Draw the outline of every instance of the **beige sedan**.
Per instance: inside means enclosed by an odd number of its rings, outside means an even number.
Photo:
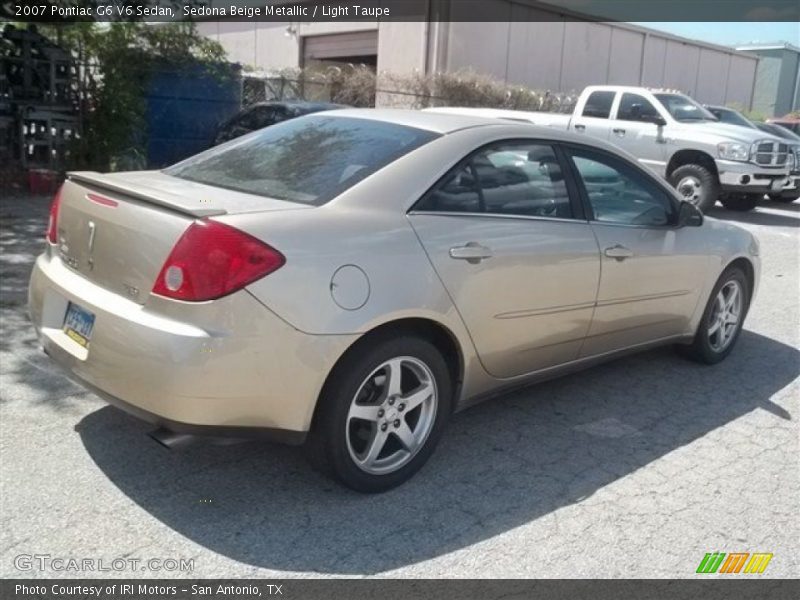
[[[306,445],[313,462],[352,488],[367,492],[384,491],[408,479],[430,457],[451,413],[505,389],[574,371],[624,353],[662,344],[676,344],[687,356],[708,364],[722,360],[733,349],[758,282],[758,243],[748,232],[704,216],[629,157],[609,145],[555,130],[466,116],[390,110],[343,110],[298,118],[247,135],[161,171],[106,174],[72,172],[53,202],[45,252],[36,261],[30,284],[30,313],[45,351],[78,380],[110,402],[158,426],[155,437],[168,446],[190,435],[267,437]]]

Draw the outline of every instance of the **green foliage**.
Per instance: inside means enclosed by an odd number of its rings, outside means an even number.
[[[289,83],[275,86],[307,99],[325,100],[358,107],[374,107],[377,99],[379,105],[410,108],[422,108],[434,106],[452,106],[481,107],[560,112],[571,112],[576,100],[575,95],[536,90],[522,86],[507,85],[488,76],[471,71],[446,72],[423,74],[418,72],[407,74],[376,73],[371,68],[361,65],[329,66],[318,65],[302,69],[285,69],[269,79]]]
[[[173,70],[200,65],[221,77],[220,66],[225,59],[225,52],[218,43],[200,36],[191,23],[175,23],[154,25],[137,22],[115,22],[106,27],[91,23],[78,23],[53,27],[43,32],[73,54],[78,68],[77,96],[82,125],[82,135],[71,148],[69,168],[93,168],[101,170],[129,162],[129,156],[143,156],[146,145],[144,97],[150,77],[156,71]]]
[[[386,90],[383,103],[393,105],[405,105],[417,108],[423,108],[433,106],[446,106],[478,107],[526,110],[568,112],[574,106],[575,98],[567,94],[536,90],[522,86],[505,84],[489,76],[468,70],[453,72],[439,72],[431,74],[414,73],[409,75],[383,75],[380,87]]]
[[[728,107],[733,109],[741,113],[744,117],[753,122],[764,122],[768,117],[766,114],[758,110],[748,110],[741,103],[732,102],[727,105]]]

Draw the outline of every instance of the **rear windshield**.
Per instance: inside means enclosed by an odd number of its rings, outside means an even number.
[[[237,139],[188,159],[165,170],[169,175],[210,185],[278,199],[313,205],[323,204],[378,170],[438,136],[432,132],[369,119],[310,115],[277,124]]]

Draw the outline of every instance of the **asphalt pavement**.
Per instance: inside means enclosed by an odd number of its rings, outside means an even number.
[[[686,361],[667,348],[636,355],[502,397],[456,415],[430,463],[406,485],[383,495],[365,496],[347,491],[310,469],[299,449],[262,443],[216,446],[197,444],[175,452],[160,447],[146,435],[150,427],[126,415],[66,379],[40,350],[25,311],[27,278],[36,254],[41,251],[49,198],[3,194],[0,209],[0,577],[319,577],[324,576],[471,577],[692,577],[706,552],[766,552],[774,555],[762,577],[799,577],[800,563],[800,202],[788,205],[765,202],[754,212],[741,214],[715,209],[711,215],[736,222],[759,236],[763,262],[762,284],[737,347],[723,364],[708,368]]]

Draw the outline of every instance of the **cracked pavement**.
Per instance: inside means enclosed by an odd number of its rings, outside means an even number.
[[[707,368],[684,360],[667,348],[636,355],[501,397],[455,416],[429,464],[408,483],[384,495],[364,496],[347,491],[311,470],[299,449],[254,442],[224,446],[197,444],[175,452],[163,449],[146,436],[149,427],[110,406],[65,378],[39,349],[25,310],[27,280],[34,257],[41,249],[50,198],[4,195],[0,207],[0,308],[2,312],[0,348],[0,573],[1,577],[318,577],[322,576],[441,577],[691,577],[706,552],[773,552],[765,577],[800,577],[800,351],[800,203],[785,205],[765,202],[751,214],[715,210],[711,215],[740,223],[759,237],[763,263],[761,286],[735,351],[722,364]],[[100,572],[26,571],[15,568],[15,557],[23,554],[111,561],[119,558],[195,560],[192,573],[145,569]]]

